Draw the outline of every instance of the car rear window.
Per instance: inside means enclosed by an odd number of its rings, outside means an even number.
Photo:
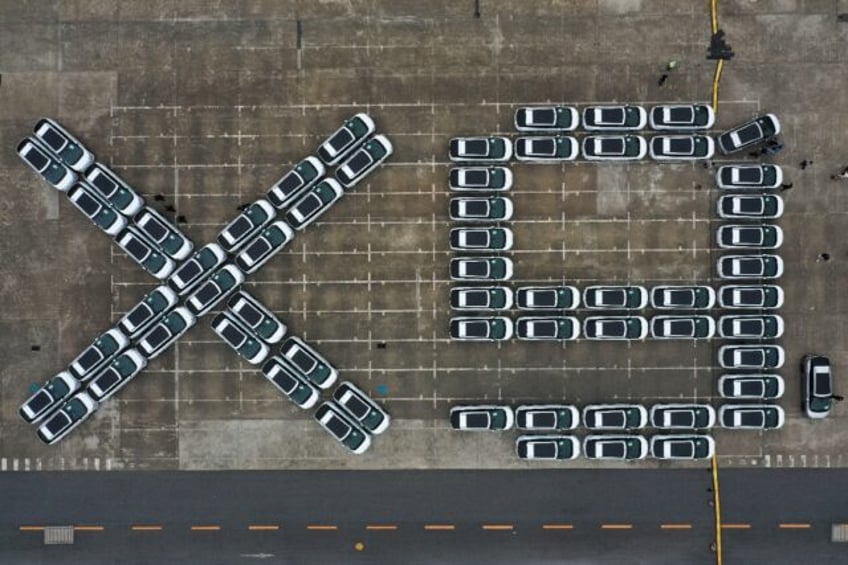
[[[355,140],[353,134],[346,128],[342,128],[328,140],[328,144],[338,153]]]

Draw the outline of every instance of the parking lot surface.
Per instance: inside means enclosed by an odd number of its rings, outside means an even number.
[[[551,403],[696,401],[717,403],[716,341],[463,344],[449,341],[448,140],[455,135],[513,134],[513,111],[519,105],[552,102],[580,105],[607,102],[709,101],[715,62],[704,59],[710,36],[709,11],[703,3],[649,1],[481,2],[478,18],[472,2],[267,2],[247,0],[211,6],[201,2],[37,2],[0,1],[0,231],[0,274],[5,296],[0,321],[0,470],[49,469],[501,468],[526,466],[513,455],[515,433],[465,434],[449,430],[448,408],[459,403]],[[262,196],[292,163],[306,156],[347,117],[360,111],[369,113],[395,146],[394,156],[248,281],[245,286],[336,365],[342,374],[382,401],[393,418],[392,428],[362,457],[352,457],[213,335],[206,318],[59,446],[45,448],[16,413],[31,384],[51,377],[156,284],[59,194],[36,177],[13,150],[42,115],[60,120],[162,212],[175,219],[199,247],[211,241],[242,205]],[[844,86],[848,81],[848,25],[835,19],[845,2],[793,3],[740,1],[719,3],[720,22],[736,55],[722,72],[716,132],[765,111],[779,114],[787,150],[774,159],[793,183],[780,224],[787,236],[783,245],[786,335],[779,341],[787,350],[784,429],[767,433],[713,430],[721,466],[847,466],[846,408],[838,404],[829,420],[811,423],[800,409],[799,359],[813,351],[831,356],[838,393],[844,392],[846,298],[848,181],[830,179],[845,166],[844,133],[848,128]],[[717,190],[710,169],[697,164],[669,165],[644,160],[633,164],[513,165],[514,288],[525,284],[718,283],[714,276]],[[671,59],[679,63],[662,87],[657,80]],[[567,466],[597,466],[582,458]]]

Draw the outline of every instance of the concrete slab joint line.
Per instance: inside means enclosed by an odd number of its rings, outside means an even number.
[[[339,179],[337,183],[334,178],[332,182],[336,183],[333,190],[337,196],[329,202],[323,202],[323,208],[319,213],[313,210],[308,213],[313,214],[313,219],[324,212],[344,194],[343,190],[350,190],[367,176],[373,173],[377,168],[381,168],[385,162],[393,153],[393,148],[387,137],[377,131],[370,117],[363,114],[357,114],[357,121],[354,126],[350,120],[346,121],[343,125],[348,128],[347,132],[356,132],[358,127],[357,138],[351,142],[335,156],[335,161],[331,163],[338,166],[335,177]],[[180,199],[179,185],[180,181],[178,157],[178,138],[175,127],[171,138],[174,151],[172,164],[173,170],[174,201],[178,203]],[[180,361],[178,344],[179,338],[167,347],[174,346],[176,365],[174,373],[176,382],[174,403],[176,414],[179,415],[179,392],[180,388],[179,381]],[[89,463],[89,457],[83,458],[83,466],[85,470],[93,469],[99,471],[101,467],[100,461],[100,457],[94,457]],[[358,173],[354,169],[347,168],[349,164],[353,162],[353,157],[362,157],[362,155],[372,160],[363,167],[362,165],[351,165],[354,167],[361,167]],[[242,145],[241,123],[242,119],[242,107],[240,99],[237,105],[239,129],[236,136],[239,146]],[[190,527],[194,531],[207,531],[220,529],[220,526],[209,526],[200,525]],[[172,121],[178,120],[178,112],[180,108],[174,100],[174,106],[169,108]],[[102,527],[88,526],[79,526],[75,528],[82,531],[98,531],[103,529]],[[189,247],[190,252],[180,259],[173,259],[178,262],[193,256],[190,254],[200,249]],[[237,165],[237,171],[239,176],[241,176],[242,167],[241,156],[239,153]],[[336,526],[309,526],[308,529],[334,529]],[[30,471],[30,458],[24,458],[24,471]],[[0,470],[6,471],[7,464],[5,456],[0,463]],[[55,159],[58,164],[57,167],[61,166],[62,156],[56,154]],[[13,460],[13,470],[17,471],[19,466],[17,458]],[[135,344],[127,343],[117,352],[119,353]],[[114,116],[115,107],[110,102],[110,117]],[[313,182],[313,184],[323,178],[323,172],[319,172],[318,176]],[[300,23],[299,19],[297,23],[298,35],[298,42],[300,42]],[[107,458],[106,463],[107,470],[111,468],[111,459]],[[224,259],[224,264],[231,266],[237,270],[234,263],[228,262]],[[175,214],[179,214],[179,210],[173,207],[169,206],[169,210],[173,211]],[[61,190],[57,189],[50,192],[54,195],[58,195]],[[370,183],[367,187],[369,202],[370,200]],[[99,404],[95,403],[92,412],[99,408]],[[48,151],[46,143],[43,150],[46,156]],[[299,229],[304,228],[311,220],[305,222]],[[90,153],[91,162],[94,162],[94,154]],[[363,426],[362,433],[370,436]],[[170,256],[174,254],[163,251],[162,253]],[[41,463],[39,458],[38,463],[38,469],[41,469]],[[241,369],[239,369],[239,381],[241,381]],[[152,248],[159,244],[148,244]],[[177,427],[179,427],[179,418],[176,419]],[[330,158],[322,156],[325,162]],[[241,285],[237,283],[235,287],[240,289]],[[371,282],[369,272],[369,292]],[[241,194],[241,186],[239,183],[239,194]],[[207,308],[204,314],[208,312],[212,308]],[[325,179],[333,178],[328,174]],[[166,277],[157,277],[164,281]],[[369,319],[371,317],[369,301]],[[90,163],[85,168],[86,170],[90,168]],[[111,248],[110,250],[110,265],[111,263]],[[232,250],[233,254],[239,250]],[[307,280],[304,277],[304,286]],[[366,110],[371,108],[366,105]],[[106,203],[111,207],[112,203]],[[370,231],[370,219],[369,221],[369,233]],[[68,171],[72,170],[69,165]],[[61,68],[61,57],[59,63]],[[276,215],[276,210],[272,218]],[[369,255],[370,253],[370,243],[369,245]],[[369,121],[371,125],[367,125]],[[112,306],[110,302],[110,310]],[[143,200],[140,201],[144,204]]]

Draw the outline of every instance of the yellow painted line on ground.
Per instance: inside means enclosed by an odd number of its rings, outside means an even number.
[[[542,528],[545,530],[573,530],[574,526],[571,524],[543,524]]]
[[[720,494],[718,470],[718,462],[717,455],[714,454],[711,461],[713,492],[714,519],[715,523],[715,548],[717,565],[723,565],[722,542],[722,530],[721,515]]]
[[[322,524],[311,524],[306,526],[306,529],[312,531],[338,531],[338,525]]]
[[[738,523],[736,524],[722,524],[722,529],[740,529],[738,530],[747,529],[751,529],[751,524],[745,523]]]
[[[780,523],[779,526],[780,529],[809,529],[812,527],[810,523]]]
[[[78,525],[80,526],[74,525],[74,531],[104,531],[105,527],[101,526],[87,525]]]
[[[717,0],[711,0],[711,26],[712,34],[717,33],[718,29],[717,6]]]
[[[217,531],[221,530],[221,527],[217,525],[195,525],[191,526],[191,531]]]
[[[724,59],[719,59],[716,66],[712,86],[712,107],[715,112],[719,111],[718,110],[718,106],[719,84],[720,81],[724,63]]]
[[[628,530],[633,529],[633,524],[602,524],[600,529],[607,530]]]
[[[382,524],[366,524],[366,530],[377,531],[392,531],[398,529],[398,525]]]
[[[277,531],[280,527],[277,525],[262,525],[252,524],[248,526],[248,531]]]
[[[45,528],[45,526],[19,526],[19,531],[43,531]]]
[[[692,524],[685,524],[681,523],[679,524],[661,524],[660,528],[663,530],[688,530],[692,529]]]
[[[510,531],[514,529],[514,526],[511,524],[482,524],[482,529],[489,531]]]
[[[160,525],[134,525],[130,528],[134,531],[160,531],[164,528]]]
[[[424,527],[425,530],[440,531],[450,531],[455,530],[455,525],[451,524],[425,524]]]

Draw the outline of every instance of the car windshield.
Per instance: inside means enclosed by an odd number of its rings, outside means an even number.
[[[239,306],[237,312],[240,317],[252,327],[256,327],[263,320],[263,314],[255,307],[246,301],[243,301]]]
[[[88,194],[84,192],[80,192],[75,202],[84,213],[90,217],[93,217],[101,210],[102,206],[93,198]]]
[[[334,414],[326,423],[326,425],[333,435],[340,439],[344,438],[351,432],[352,428],[341,419]]]
[[[740,129],[736,133],[740,144],[745,144],[753,142],[763,137],[763,132],[758,123],[753,123]]]
[[[144,224],[143,228],[148,235],[156,242],[160,242],[168,236],[168,229],[156,218],[148,215],[148,221]]]
[[[536,109],[532,109],[528,111],[530,118],[528,122],[532,125],[536,125],[551,126],[556,124],[556,114],[554,108],[538,108]]]
[[[125,243],[125,248],[130,255],[137,261],[142,262],[153,252],[137,238],[135,236],[131,236]]]
[[[52,149],[57,152],[61,150],[68,141],[52,127],[47,127],[41,135],[41,139]]]
[[[489,149],[489,145],[487,140],[483,139],[473,139],[471,140],[466,140],[465,145],[465,153],[471,155],[484,156],[488,155]]]
[[[622,138],[616,137],[614,138],[604,138],[596,140],[596,153],[609,156],[624,155],[625,153],[625,140]]]
[[[196,259],[191,259],[182,266],[178,272],[179,278],[186,282],[188,282],[194,279],[202,273],[202,267]]]
[[[694,113],[693,108],[685,106],[683,107],[678,106],[676,107],[672,107],[667,110],[667,122],[675,124],[690,124],[694,122]]]
[[[488,413],[482,412],[472,412],[466,414],[466,426],[470,428],[485,428],[489,427],[490,417]]]
[[[348,161],[347,165],[352,171],[354,175],[361,173],[364,170],[373,162],[373,158],[366,150],[360,150]]]
[[[57,435],[69,425],[73,422],[63,409],[50,419],[45,425],[46,430],[53,436]]]
[[[465,184],[471,186],[487,186],[489,181],[489,172],[485,169],[473,169],[471,170],[466,170],[464,177]]]
[[[148,305],[144,303],[139,303],[127,316],[127,320],[133,327],[138,327],[153,316],[154,313]]]
[[[347,146],[355,140],[355,138],[351,131],[345,127],[343,127],[328,140],[328,143],[336,153],[340,152]]]
[[[27,405],[33,413],[38,414],[52,403],[54,399],[46,390],[42,389],[30,399]]]
[[[688,410],[675,410],[669,412],[668,420],[670,425],[674,427],[694,427],[695,423],[695,416],[694,411]]]
[[[667,301],[668,305],[680,306],[680,307],[693,305],[695,296],[693,290],[671,290],[667,292]]]
[[[243,345],[247,340],[247,336],[232,324],[228,323],[220,332],[221,335],[228,344],[237,349]]]
[[[539,155],[551,156],[556,154],[556,144],[554,140],[546,138],[547,139],[540,139],[532,140],[529,147],[529,153]]]
[[[227,230],[233,239],[237,240],[249,232],[253,226],[252,225],[245,215],[241,215],[229,226]]]
[[[608,125],[622,125],[625,121],[625,112],[624,108],[602,108],[595,111],[595,118],[597,123]]]
[[[345,402],[344,405],[349,411],[359,419],[364,418],[368,414],[370,410],[369,406],[352,393]]]

